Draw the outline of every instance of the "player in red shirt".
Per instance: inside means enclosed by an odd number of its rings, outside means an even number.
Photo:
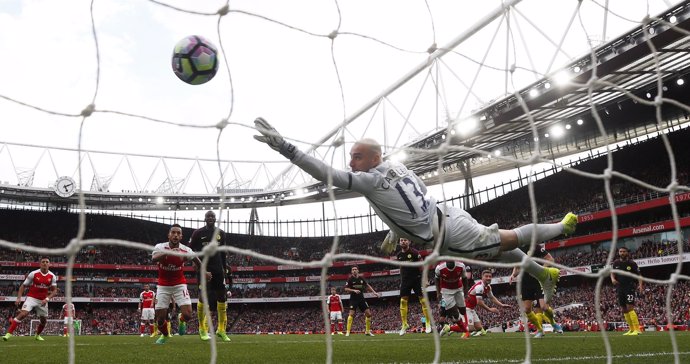
[[[50,261],[48,257],[44,257],[40,259],[40,269],[30,272],[22,284],[19,288],[15,306],[20,307],[21,299],[26,287],[29,288],[28,294],[19,314],[14,318],[10,319],[10,326],[8,332],[3,336],[3,340],[6,341],[11,338],[18,325],[31,311],[35,310],[38,316],[40,321],[35,338],[38,341],[45,341],[40,335],[45,327],[47,321],[49,300],[57,294],[57,276],[49,271]]]
[[[70,325],[73,325],[73,320],[75,316],[75,307],[73,303],[67,304],[66,302],[62,307],[62,313],[64,318],[63,329],[63,337],[68,337],[69,335],[68,330]]]
[[[466,303],[468,320],[468,324],[473,325],[475,333],[471,336],[484,336],[486,332],[476,312],[477,308],[480,307],[490,312],[497,313],[498,309],[495,307],[488,307],[484,301],[490,297],[496,306],[503,308],[510,307],[510,305],[504,304],[501,302],[493,295],[491,287],[492,273],[489,269],[482,272],[481,280],[473,285],[468,292]]]
[[[464,275],[465,266],[462,262],[456,261],[440,262],[435,269],[435,277],[437,298],[441,307],[445,309],[446,318],[455,325],[446,324],[441,331],[441,335],[445,335],[451,332],[464,332],[462,338],[470,337],[467,328],[467,320],[462,279]]]
[[[336,320],[338,324],[338,334],[343,335],[343,321],[342,317],[343,307],[341,297],[337,293],[336,287],[330,287],[331,295],[327,299],[327,303],[330,315],[331,327],[331,334],[334,335],[336,331],[335,326]]]
[[[172,224],[168,234],[168,242],[157,244],[154,248],[152,255],[153,262],[158,264],[158,282],[155,307],[155,318],[162,335],[157,339],[156,344],[164,344],[169,334],[165,321],[168,315],[169,304],[173,298],[180,308],[180,314],[179,332],[181,336],[186,332],[186,321],[190,320],[192,316],[191,299],[187,287],[183,267],[186,261],[191,260],[196,270],[200,270],[201,262],[198,257],[186,257],[168,254],[171,252],[187,254],[193,254],[191,248],[179,243],[182,239],[182,227],[178,224]],[[212,276],[210,272],[206,272],[206,279],[210,280]]]
[[[155,293],[150,288],[149,284],[144,284],[144,289],[140,294],[139,298],[140,300],[139,304],[138,309],[141,313],[140,332],[140,336],[143,337],[145,336],[145,330],[147,326],[148,328],[149,334],[154,335],[154,330],[152,326],[152,323],[154,319],[154,311]]]

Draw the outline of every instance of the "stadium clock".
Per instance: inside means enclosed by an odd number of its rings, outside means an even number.
[[[68,176],[62,176],[57,179],[54,189],[57,195],[61,197],[66,198],[71,197],[76,191],[76,185],[75,180]]]

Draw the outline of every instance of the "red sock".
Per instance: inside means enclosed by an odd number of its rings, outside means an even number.
[[[155,333],[153,331],[153,325],[151,324],[147,324],[149,328],[149,333],[151,334]]]
[[[335,332],[335,323],[331,323],[331,331],[332,333]]]
[[[63,326],[63,335],[67,335],[68,329],[68,327],[67,326]]]
[[[345,331],[343,329],[343,323],[341,322],[338,323],[339,331],[341,332]]]
[[[36,333],[36,335],[40,335],[45,327],[45,324],[41,323],[40,325],[39,323]]]
[[[15,318],[11,318],[10,321],[11,323],[9,328],[8,333],[12,334],[16,329],[19,323]]]
[[[145,331],[145,326],[142,322],[140,325],[140,334],[143,334]]]
[[[450,330],[454,332],[464,332],[460,329],[462,328],[457,324],[454,324],[450,326]]]

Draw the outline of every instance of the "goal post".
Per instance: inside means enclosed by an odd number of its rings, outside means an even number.
[[[41,335],[62,335],[63,331],[64,319],[48,319],[45,327]],[[30,331],[29,335],[31,336],[35,335],[37,329],[39,324],[40,324],[40,320],[36,319],[32,319],[30,323]],[[82,320],[76,318],[73,322],[74,331],[75,335],[81,335]]]

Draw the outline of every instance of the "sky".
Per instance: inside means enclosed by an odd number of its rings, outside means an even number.
[[[103,0],[88,1],[0,0],[0,91],[0,143],[30,144],[48,148],[6,147],[0,151],[0,182],[17,183],[16,171],[35,170],[34,187],[47,188],[59,175],[77,176],[78,155],[55,148],[107,151],[114,154],[91,153],[82,165],[83,184],[88,186],[95,171],[100,177],[114,176],[109,190],[157,189],[167,176],[186,180],[185,193],[205,193],[221,180],[216,151],[223,161],[234,161],[223,180],[247,188],[262,188],[289,166],[277,153],[252,139],[252,120],[261,115],[304,151],[315,144],[347,118],[427,60],[430,45],[443,46],[461,34],[471,34],[468,39],[442,58],[436,85],[426,79],[426,71],[410,79],[378,106],[369,110],[348,125],[343,148],[320,147],[317,151],[336,167],[346,167],[348,150],[354,140],[366,136],[375,137],[390,152],[469,113],[526,85],[588,53],[589,49],[632,29],[648,14],[655,15],[677,2],[654,0],[583,1],[577,14],[578,1],[523,0],[507,19],[501,17],[481,28],[476,25],[499,6],[501,1],[308,1],[232,1],[226,16],[192,14],[147,1]],[[177,80],[171,69],[171,50],[178,40],[195,33],[224,48],[220,70],[211,82],[196,87]],[[193,12],[212,14],[224,5],[224,1],[165,1],[161,2]],[[20,105],[8,98],[52,112],[77,115],[93,101],[97,112],[87,118],[61,116]],[[289,185],[309,184],[307,176],[292,174]],[[166,121],[159,122],[102,111],[117,111]],[[231,122],[220,135],[215,125],[224,118]],[[98,57],[92,32],[91,13],[98,40]],[[446,188],[460,192],[464,186],[461,182]],[[516,66],[506,83],[506,67]],[[326,36],[335,30],[339,33],[333,40]],[[358,210],[365,204],[353,201]]]

